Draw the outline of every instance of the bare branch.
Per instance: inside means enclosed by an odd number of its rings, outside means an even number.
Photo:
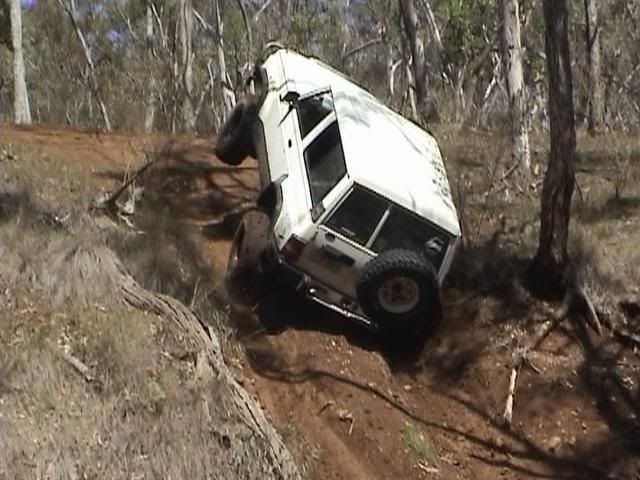
[[[126,15],[116,1],[115,3],[115,7],[116,11],[121,18],[125,23],[129,32],[132,37],[136,42],[140,40],[138,36],[134,31],[131,24],[131,21],[128,15]]]
[[[248,49],[250,53],[253,49],[253,44],[251,24],[248,17],[247,13],[242,0],[236,0],[242,16],[246,31],[246,36],[248,40]]]
[[[342,60],[344,61],[350,57],[361,51],[371,47],[379,44],[383,42],[383,37],[377,37],[379,38],[372,39],[354,48],[347,52],[343,55]]]
[[[272,1],[273,0],[266,0],[262,6],[260,8],[255,14],[252,19],[252,23],[257,23],[262,13],[268,8]]]
[[[215,27],[206,21],[198,11],[194,8],[193,11],[194,15],[197,20],[205,30],[208,33],[214,37],[216,37],[216,31]]]

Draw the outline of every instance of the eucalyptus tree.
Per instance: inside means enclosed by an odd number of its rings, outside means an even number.
[[[23,49],[22,16],[20,0],[8,0],[10,4],[11,42],[12,47],[13,59],[14,107],[14,122],[17,124],[31,124],[31,115],[29,101],[29,97],[27,87]]]
[[[545,47],[547,63],[549,90],[550,136],[550,153],[541,196],[540,231],[538,250],[529,271],[532,288],[546,295],[561,294],[566,287],[565,271],[568,266],[568,242],[571,201],[574,189],[575,181],[576,133],[573,97],[573,84],[569,38],[569,13],[567,0],[543,0],[543,7],[545,26]]]

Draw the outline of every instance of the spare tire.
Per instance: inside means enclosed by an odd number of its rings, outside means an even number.
[[[216,141],[216,145],[214,150],[216,155],[223,163],[234,166],[238,165],[248,156],[256,157],[255,147],[253,143],[252,132],[254,123],[257,119],[258,111],[257,103],[254,97],[250,96],[237,103],[222,127]]]
[[[236,303],[252,306],[258,302],[264,287],[264,273],[261,266],[260,258],[262,253],[268,245],[269,240],[270,220],[266,214],[257,210],[251,210],[244,215],[235,233],[230,251],[225,278],[225,286],[232,300]]]
[[[362,309],[369,318],[384,332],[405,332],[428,327],[430,322],[435,323],[439,320],[440,314],[439,289],[436,270],[433,265],[424,255],[408,250],[397,249],[383,252],[366,265],[357,284],[357,296]]]

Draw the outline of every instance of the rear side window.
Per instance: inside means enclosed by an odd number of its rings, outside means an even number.
[[[387,208],[388,203],[381,198],[361,188],[356,187],[339,207],[326,223],[328,227],[360,245],[365,246],[373,234]]]
[[[309,182],[313,208],[321,203],[326,194],[335,186],[346,173],[346,166],[337,121],[334,121],[314,139],[304,152],[305,161]]]
[[[372,249],[379,253],[393,249],[406,249],[418,252],[425,252],[436,268],[440,266],[446,252],[448,244],[448,238],[436,230],[423,220],[397,207],[392,207],[390,214],[373,244]]]
[[[301,133],[302,139],[317,125],[326,117],[333,112],[334,108],[333,98],[331,92],[325,92],[299,101],[297,107]]]

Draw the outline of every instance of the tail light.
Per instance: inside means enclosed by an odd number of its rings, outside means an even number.
[[[303,251],[306,244],[304,240],[294,235],[293,234],[287,241],[281,250],[281,254],[287,262],[295,262],[299,258]]]

